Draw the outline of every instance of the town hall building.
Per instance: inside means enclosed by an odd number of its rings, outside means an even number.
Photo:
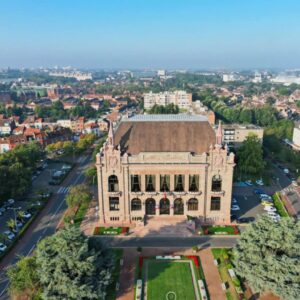
[[[222,147],[222,129],[220,123],[216,133],[208,121],[206,117],[197,115],[137,115],[131,118],[124,118],[114,130],[111,122],[107,140],[97,157],[96,162],[98,181],[99,209],[99,220],[100,224],[113,226],[141,224],[147,218],[153,218],[168,217],[185,219],[190,216],[198,218],[200,222],[210,224],[219,224],[230,223],[230,213],[232,193],[233,170],[235,165],[233,153],[228,153],[227,146]]]

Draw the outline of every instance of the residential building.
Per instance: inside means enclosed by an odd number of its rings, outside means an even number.
[[[144,94],[144,108],[146,109],[150,109],[155,105],[160,105],[165,106],[169,104],[173,104],[178,106],[179,108],[188,110],[191,106],[192,102],[192,94],[185,91],[178,90],[178,91],[171,92],[153,93],[152,92]]]
[[[249,124],[250,125],[230,124],[225,124],[221,127],[223,127],[222,138],[223,136],[223,143],[227,144],[228,146],[232,146],[236,148],[237,148],[242,145],[243,141],[245,141],[245,140],[249,134],[255,134],[261,141],[262,143],[263,139],[263,128],[260,127],[255,125]],[[217,127],[215,127],[215,130],[217,130]]]
[[[235,166],[233,153],[228,153],[227,146],[222,147],[222,129],[220,124],[216,134],[206,117],[197,115],[184,115],[138,115],[121,121],[115,132],[111,122],[107,141],[97,155],[96,162],[98,181],[99,209],[99,224],[110,226],[134,226],[142,223],[145,218],[160,220],[169,216],[172,219],[185,220],[187,215],[197,218],[201,223],[210,224],[226,224],[230,223],[233,171]]]
[[[298,122],[294,124],[296,125],[295,126],[293,132],[293,144],[297,147],[299,148],[300,146],[300,123]]]

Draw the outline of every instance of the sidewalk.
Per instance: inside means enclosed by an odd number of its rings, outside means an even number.
[[[199,253],[200,258],[205,277],[208,290],[210,295],[210,299],[217,300],[226,300],[226,296],[221,286],[221,279],[218,270],[217,266],[214,265],[214,260],[213,256],[211,252],[211,248],[206,248],[208,249],[201,249]]]

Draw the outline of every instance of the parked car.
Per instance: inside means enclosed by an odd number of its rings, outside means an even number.
[[[240,223],[249,223],[254,221],[256,219],[253,217],[241,217],[237,219],[237,222]]]
[[[15,200],[13,199],[8,199],[7,202],[9,204],[14,204],[15,202]]]
[[[27,219],[31,218],[31,214],[28,212],[24,212],[23,218],[26,219]]]
[[[256,184],[260,186],[263,186],[264,184],[262,180],[256,180]]]
[[[232,203],[235,204],[238,202],[236,198],[232,198]]]
[[[264,206],[273,206],[274,204],[273,203],[269,201],[264,200],[260,202],[262,203],[261,204]]]
[[[5,207],[0,207],[0,212],[3,213],[7,210],[6,209]]]
[[[258,189],[254,189],[253,192],[255,194],[265,194],[264,190],[257,188]]]
[[[280,217],[279,214],[278,214],[275,212],[271,211],[267,211],[267,214],[270,216]]]
[[[253,185],[252,181],[250,180],[246,180],[245,183],[246,185],[251,186]]]
[[[231,208],[232,211],[236,211],[240,210],[240,207],[237,205],[232,205]]]
[[[264,206],[264,210],[266,211],[275,212],[278,210],[273,206]]]
[[[297,181],[293,180],[292,183],[293,186],[297,187],[298,185]]]
[[[9,240],[13,240],[15,236],[15,234],[9,230],[5,230],[7,231],[4,231],[4,233],[7,237]]]
[[[284,170],[283,168],[283,172],[286,174],[289,174],[289,170],[286,168]]]
[[[7,246],[2,243],[0,243],[0,252],[4,252],[7,248]]]
[[[237,218],[238,220],[237,215],[231,215],[231,222],[233,222],[237,220]]]
[[[261,194],[259,195],[260,199],[264,199],[263,198],[272,200],[272,197],[266,194]]]

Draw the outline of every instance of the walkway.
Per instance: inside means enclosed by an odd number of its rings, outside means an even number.
[[[211,248],[207,248],[207,249],[200,250],[199,254],[202,266],[204,273],[207,286],[210,295],[210,299],[217,300],[225,300],[226,298],[225,293],[222,288],[221,285],[221,279],[218,270],[217,266],[214,265],[214,260],[213,256],[211,252]]]
[[[126,248],[128,249],[124,249],[123,256],[123,265],[121,269],[119,280],[120,285],[116,300],[133,300],[134,298],[134,287],[135,273],[138,256],[138,254],[135,248],[134,249],[130,249]]]

